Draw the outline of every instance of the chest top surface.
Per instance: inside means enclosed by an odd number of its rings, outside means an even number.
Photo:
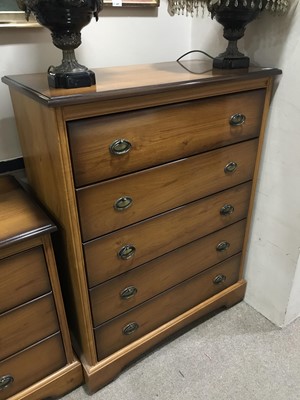
[[[6,176],[0,176],[0,219],[1,223],[0,228],[0,249],[10,244],[47,232],[51,232],[57,229],[56,227],[44,212],[34,203],[30,197],[13,177],[5,175]]]
[[[68,89],[57,89],[49,88],[47,81],[47,74],[43,73],[8,76],[3,77],[2,81],[12,87],[14,87],[40,102],[53,107],[94,102],[103,99],[110,99],[119,98],[142,94],[152,94],[159,93],[176,88],[199,87],[199,91],[204,86],[224,82],[236,82],[244,80],[263,78],[281,74],[281,70],[274,68],[251,67],[247,69],[229,70],[213,69],[211,62],[191,60],[182,62],[166,62],[151,64],[147,64],[101,68],[94,69],[96,76],[96,85],[84,88]]]

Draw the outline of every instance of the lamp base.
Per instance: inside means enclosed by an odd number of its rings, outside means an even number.
[[[52,72],[48,72],[48,83],[50,87],[57,88],[67,88],[65,89],[74,88],[87,87],[95,85],[96,81],[94,72],[90,70],[79,72],[73,73],[63,72],[59,73],[59,72],[54,73]]]
[[[218,56],[213,59],[213,68],[224,69],[231,69],[248,68],[250,63],[250,60],[248,56],[234,57]]]

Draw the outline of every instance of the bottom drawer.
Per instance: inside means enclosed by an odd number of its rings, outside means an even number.
[[[132,309],[111,320],[108,322],[99,326],[95,330],[95,335],[98,358],[100,360],[134,341],[184,312],[225,289],[238,281],[241,255],[238,254],[193,277]]]
[[[4,400],[37,382],[42,379],[58,370],[66,365],[66,360],[62,341],[60,333],[56,333],[50,337],[14,355],[4,360],[0,364],[0,400]]]

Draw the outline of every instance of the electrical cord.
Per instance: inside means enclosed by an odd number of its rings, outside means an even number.
[[[192,50],[185,53],[176,60],[177,63],[183,68],[187,71],[192,74],[200,75],[206,72],[208,72],[212,69],[210,69],[206,71],[202,71],[201,73],[197,72],[195,72],[191,70],[181,63],[180,60],[186,56],[192,53],[201,53],[205,55],[211,59],[214,59],[214,57],[213,57],[207,53],[201,50]]]
[[[189,51],[185,53],[176,60],[178,62],[184,57],[189,54],[194,53],[196,52],[201,53],[212,59],[216,58],[214,57],[213,57],[207,53],[201,50],[193,50]]]

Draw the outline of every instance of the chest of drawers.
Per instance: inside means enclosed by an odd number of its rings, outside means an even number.
[[[9,176],[1,176],[0,181],[0,217],[1,221],[0,240],[0,269],[1,273],[0,288],[0,399],[24,399],[39,400],[47,398],[54,398],[68,392],[82,383],[82,372],[80,363],[75,357],[73,353],[62,300],[50,235],[57,228],[38,206],[34,204],[15,179]]]
[[[191,61],[182,66],[174,62],[148,65],[98,69],[97,74],[97,87],[68,90],[48,89],[44,74],[4,77],[3,81],[9,85],[17,122],[29,182],[38,197],[53,215],[60,228],[61,239],[58,260],[64,264],[61,270],[68,316],[72,329],[73,341],[83,364],[87,386],[92,393],[114,378],[124,366],[172,333],[216,309],[231,306],[243,298],[246,285],[242,271],[259,162],[273,79],[280,71],[276,69],[253,68],[237,71],[213,71],[204,63]]]

